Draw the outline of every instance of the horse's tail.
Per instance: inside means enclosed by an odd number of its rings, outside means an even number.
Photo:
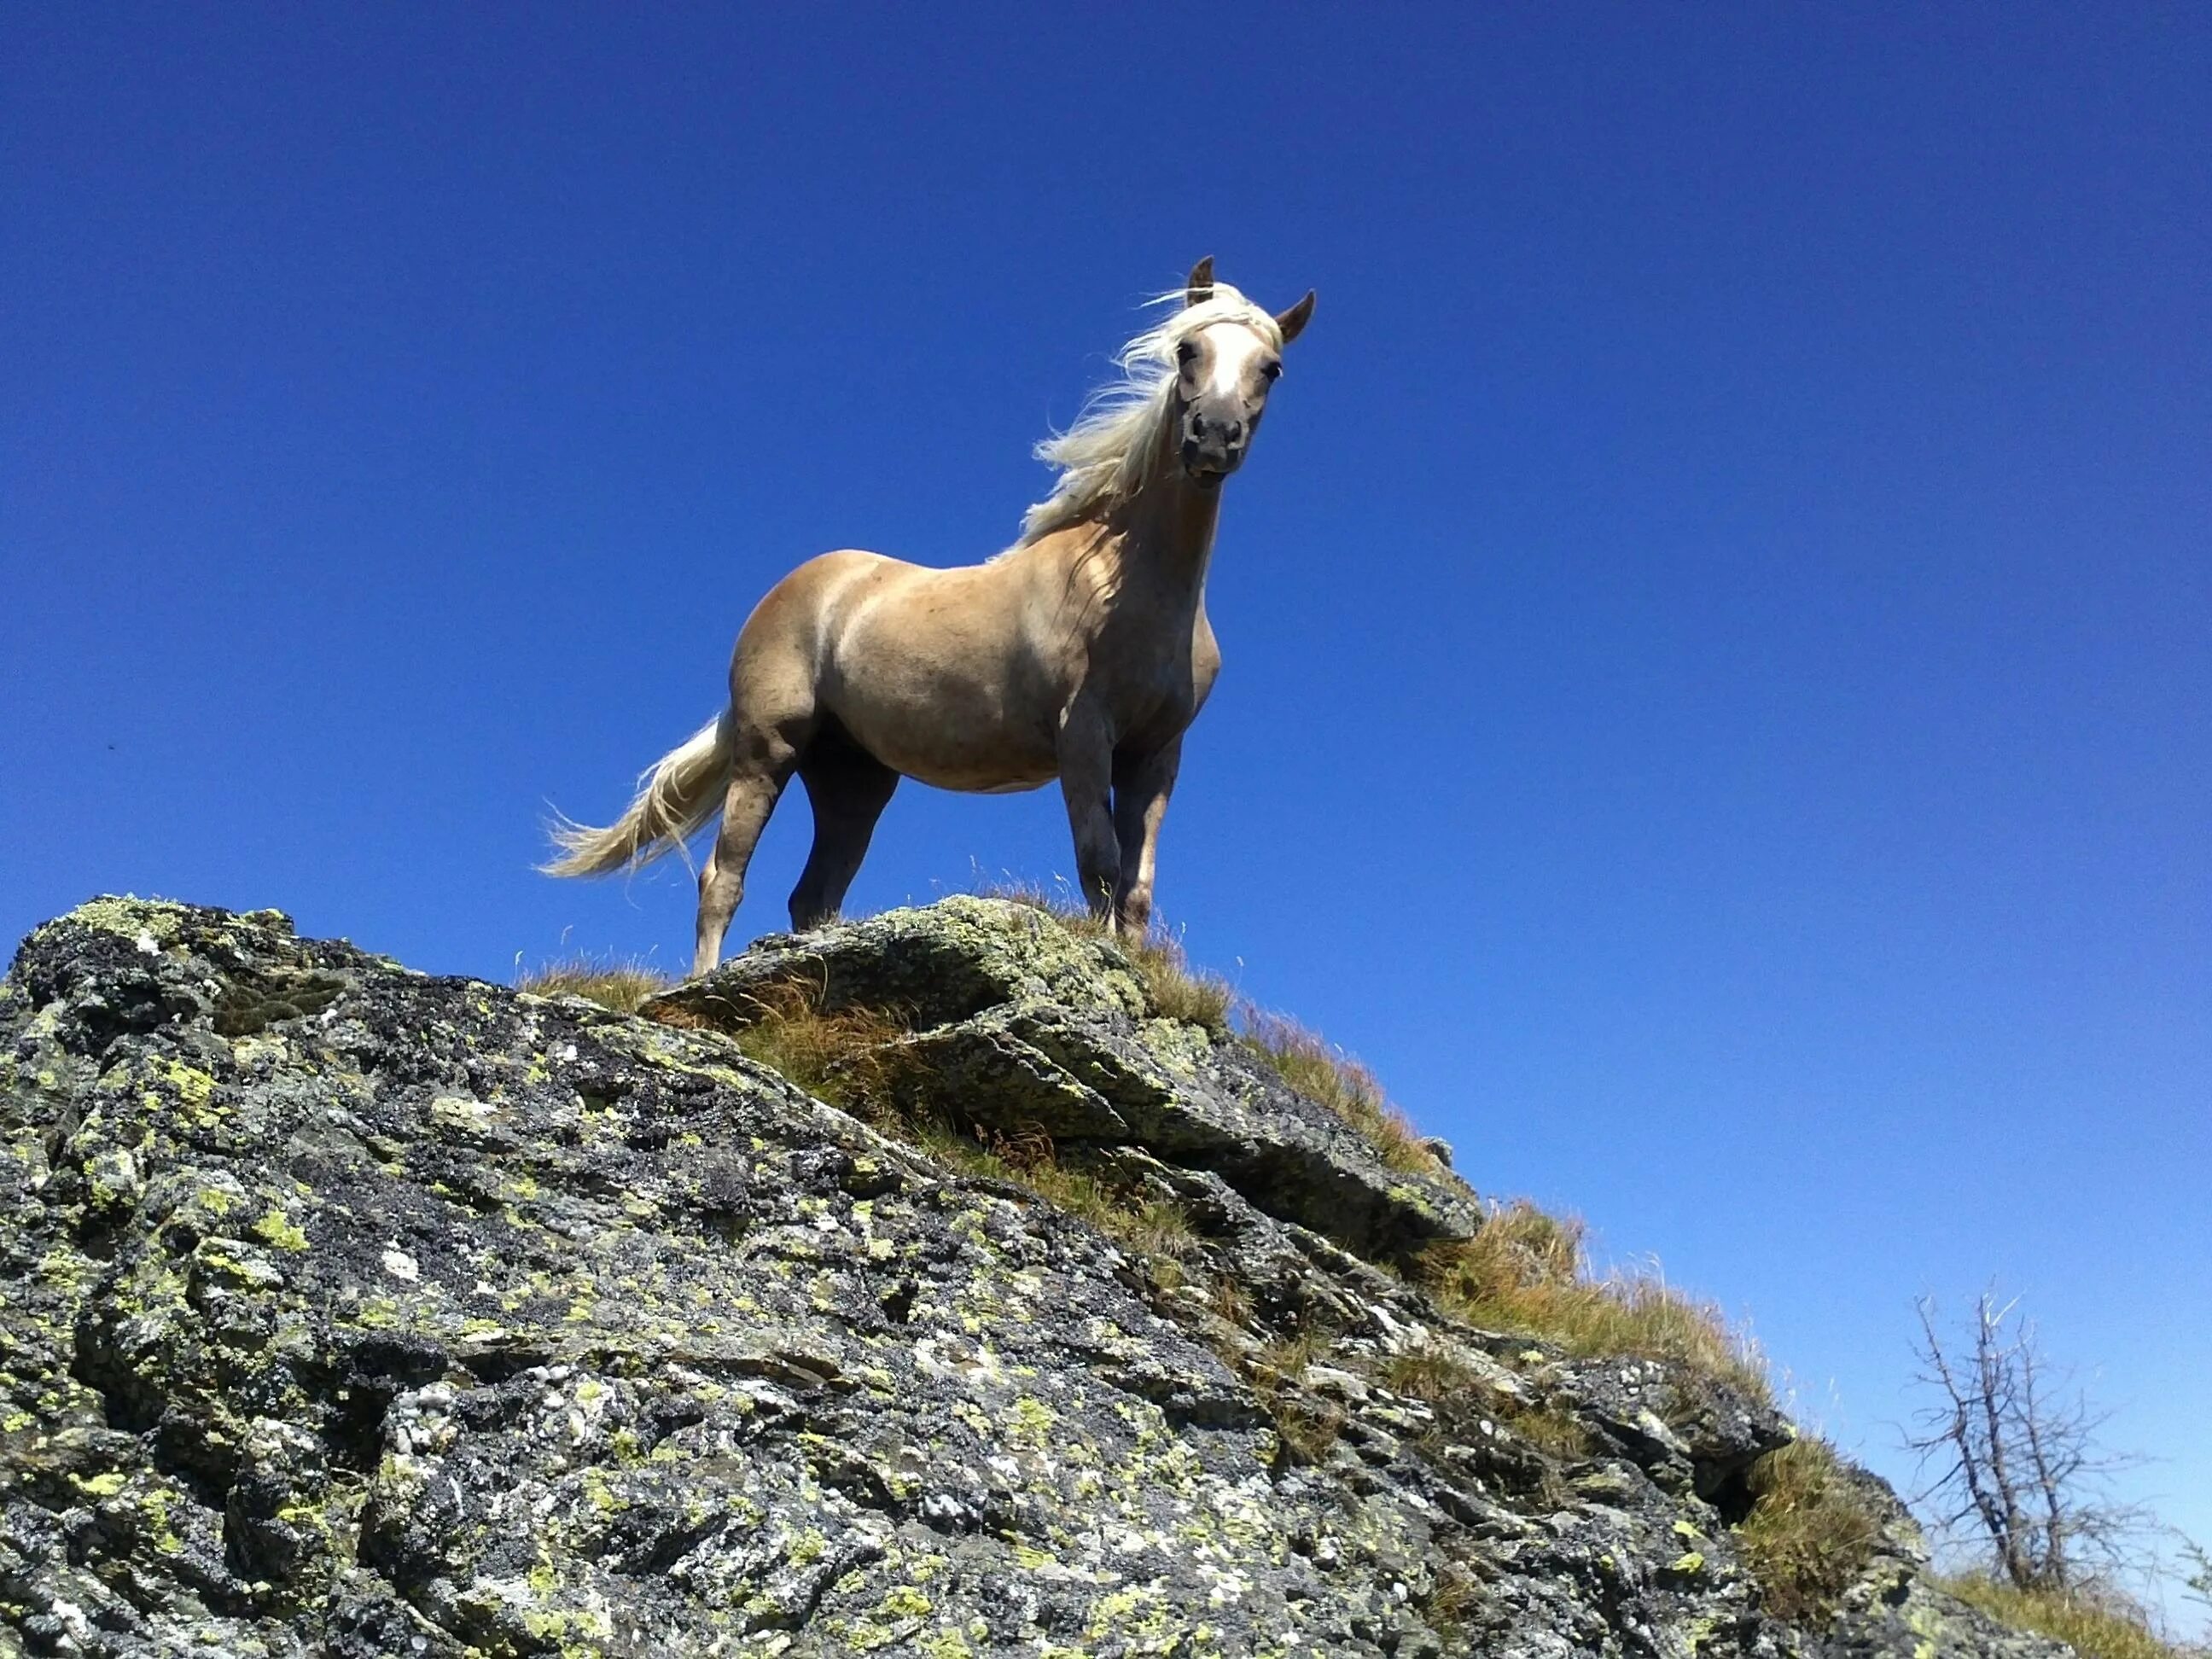
[[[594,875],[643,865],[678,848],[715,814],[732,769],[726,713],[709,723],[641,775],[639,789],[629,808],[613,825],[597,829],[558,819],[550,830],[560,855],[539,867],[544,872],[562,878]]]

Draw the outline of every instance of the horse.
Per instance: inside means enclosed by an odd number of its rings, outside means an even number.
[[[1179,768],[1182,736],[1207,700],[1221,661],[1203,599],[1224,483],[1245,460],[1282,369],[1282,354],[1311,319],[1316,295],[1273,314],[1215,276],[1208,256],[1160,304],[1176,307],[1116,355],[1120,380],[1094,395],[1072,428],[1036,445],[1036,455],[1059,471],[1052,490],[1026,511],[1018,541],[983,563],[939,570],[854,549],[820,554],[775,583],[744,624],[732,654],[729,703],[716,718],[646,771],[627,811],[605,829],[556,820],[550,874],[574,878],[635,867],[683,848],[720,807],[720,825],[700,878],[694,976],[715,968],[758,837],[793,775],[803,783],[815,817],[813,844],[789,903],[792,927],[803,933],[835,917],[901,778],[966,793],[1013,793],[1059,781],[1071,826],[1079,886],[1091,912],[1121,939],[1141,941],[1150,927],[1158,833]]]

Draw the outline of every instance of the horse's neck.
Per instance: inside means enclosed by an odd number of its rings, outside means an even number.
[[[1126,588],[1151,596],[1153,604],[1206,604],[1206,567],[1214,555],[1214,526],[1221,517],[1221,483],[1199,484],[1182,469],[1173,422],[1163,422],[1152,438],[1152,461],[1142,486],[1115,511],[1109,529],[1119,532],[1119,559]]]
[[[1219,510],[1220,486],[1201,487],[1186,477],[1164,435],[1147,477],[1134,492],[1013,552],[1012,557],[1048,572],[1059,606],[1066,597],[1080,597],[1059,612],[1071,625],[1095,635],[1133,629],[1141,635],[1198,617],[1203,612],[1205,585]]]
[[[1221,485],[1199,486],[1176,467],[1161,469],[1135,496],[1123,504],[1107,529],[1115,540],[1122,588],[1134,597],[1141,592],[1155,603],[1187,599],[1192,605],[1200,605],[1218,521]]]

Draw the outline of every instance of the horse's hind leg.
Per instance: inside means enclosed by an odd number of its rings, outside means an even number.
[[[874,826],[896,787],[899,777],[833,726],[818,734],[799,761],[798,770],[813,810],[815,830],[812,848],[789,902],[793,927],[804,932],[836,916],[866,852]]]
[[[759,837],[797,764],[799,747],[783,731],[755,729],[737,733],[735,766],[726,791],[721,821],[713,850],[701,875],[694,975],[704,975],[716,965],[729,924],[744,896],[745,873]]]
[[[745,872],[756,845],[789,776],[787,765],[780,775],[741,770],[732,776],[726,793],[721,823],[713,850],[701,875],[693,975],[703,975],[717,965],[726,933],[744,895]]]

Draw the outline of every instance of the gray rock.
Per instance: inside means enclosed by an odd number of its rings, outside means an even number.
[[[940,1084],[939,1104],[972,1125],[1007,1134],[1040,1133],[1056,1143],[1138,1144],[1188,1167],[1212,1169],[1270,1212],[1298,1221],[1358,1251],[1397,1255],[1427,1241],[1468,1236],[1480,1218],[1474,1193],[1438,1159],[1430,1170],[1392,1169],[1344,1119],[1291,1090],[1241,1046],[1193,1025],[1158,1017],[1139,975],[1115,944],[1068,930],[1031,905],[960,896],[806,935],[774,936],[712,974],[652,1000],[646,1014],[730,1030],[743,1029],[796,991],[830,1012],[857,1006],[895,1013],[923,1075]]]
[[[1009,1182],[960,1178],[754,1064],[728,1036],[407,971],[339,943],[297,939],[282,918],[110,898],[34,932],[0,992],[0,1650],[85,1655],[2021,1655],[2057,1650],[2004,1636],[1928,1585],[1901,1529],[1826,1632],[1766,1618],[1729,1534],[1743,1462],[1784,1432],[1765,1406],[1645,1361],[1634,1390],[1540,1345],[1456,1327],[1393,1270],[1407,1249],[1468,1224],[1474,1196],[1443,1172],[1407,1182],[1334,1121],[1191,1029],[1158,1020],[1114,949],[963,900],[768,946],[670,1001],[695,1019],[803,967],[852,1002],[895,1003],[975,1122],[1047,1120],[1100,1177],[1178,1206],[1195,1234],[1174,1259],[1147,1259]],[[1557,1455],[1515,1430],[1516,1410],[1539,1396],[1588,1426],[1589,1454]],[[1393,1392],[1391,1361],[1443,1355],[1462,1383],[1437,1401]]]
[[[1071,931],[1033,905],[961,895],[923,908],[903,908],[809,933],[766,936],[710,975],[685,983],[657,1000],[663,1007],[688,1009],[715,1021],[750,1018],[761,998],[795,981],[805,985],[819,1006],[832,1011],[854,1006],[896,1011],[915,1029],[947,1024],[1001,1004],[1043,1001],[1077,1014],[1140,1015],[1146,1010],[1143,983],[1113,944]]]

